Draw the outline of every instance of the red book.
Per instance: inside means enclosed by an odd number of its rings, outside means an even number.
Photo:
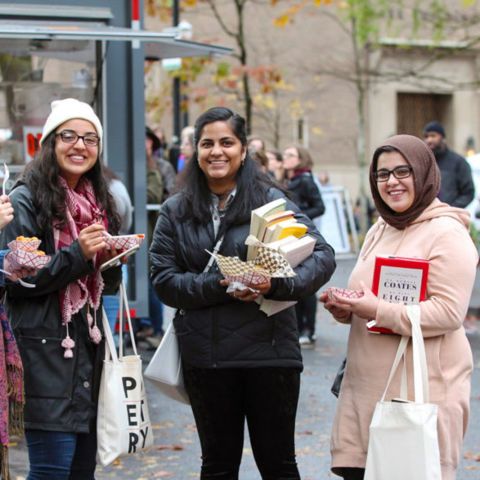
[[[416,258],[412,258],[389,256],[377,256],[375,263],[372,290],[377,297],[392,303],[417,304],[426,299],[426,293],[429,264],[428,260]],[[372,333],[391,334],[396,334],[389,329],[375,326],[367,326],[368,331]]]

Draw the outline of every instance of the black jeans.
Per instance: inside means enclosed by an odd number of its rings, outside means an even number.
[[[337,476],[338,474],[341,478],[342,476],[344,480],[362,480],[364,479],[365,469],[361,468],[342,467],[344,468],[338,468],[334,469],[334,472]]]
[[[315,333],[315,328],[317,305],[317,298],[315,294],[306,297],[300,298],[295,306],[299,335],[305,334],[312,337]]]
[[[300,476],[296,465],[294,439],[295,421],[300,385],[300,370],[295,368],[204,369],[184,367],[184,378],[186,389],[189,395],[201,443],[202,457],[201,480],[213,479],[218,480],[237,480],[239,471],[244,441],[244,426],[247,421],[254,458],[263,480],[299,480]]]

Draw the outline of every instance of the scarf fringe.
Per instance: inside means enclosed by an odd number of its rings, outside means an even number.
[[[7,375],[8,381],[7,390],[7,394],[9,398],[9,418],[8,422],[9,430],[9,434],[14,435],[22,435],[23,433],[24,415],[23,417],[24,405],[23,376],[23,369],[20,367],[12,365],[8,365],[6,370],[10,373]]]
[[[9,406],[9,435],[23,435],[24,431],[24,406],[23,402],[10,401]]]
[[[10,472],[9,471],[8,450],[7,446],[0,445],[0,478],[3,480],[11,480]]]
[[[23,402],[23,369],[21,365],[20,366],[9,364],[11,365],[7,365],[7,377],[8,381],[7,388],[7,393],[8,397],[12,398],[16,401]]]

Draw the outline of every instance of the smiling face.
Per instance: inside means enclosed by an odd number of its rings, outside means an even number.
[[[71,188],[75,188],[80,178],[94,166],[98,158],[99,146],[85,146],[83,139],[78,138],[74,144],[66,143],[57,134],[55,148],[55,153],[60,172]],[[93,125],[88,121],[80,119],[72,119],[59,126],[56,130],[56,134],[66,130],[70,130],[81,136],[90,135],[98,135]]]
[[[205,175],[209,186],[213,191],[218,190],[222,190],[233,189],[236,183],[235,180],[236,175],[246,155],[246,148],[235,135],[228,122],[222,121],[217,121],[204,125],[200,138],[197,145],[199,166]]]
[[[434,153],[439,151],[442,149],[444,142],[444,138],[440,133],[432,131],[425,133],[424,138],[425,142],[431,149]]]
[[[295,147],[288,147],[283,153],[283,165],[284,169],[288,171],[293,170],[299,165],[300,161],[299,153]]]
[[[406,178],[398,179],[391,173],[387,181],[381,182],[376,182],[380,196],[385,203],[389,207],[394,211],[398,213],[406,212],[412,205],[415,198],[414,179],[412,174]],[[392,152],[382,152],[378,158],[377,165],[377,172],[382,169],[392,170],[397,167],[402,166],[410,166],[405,159],[398,151]]]

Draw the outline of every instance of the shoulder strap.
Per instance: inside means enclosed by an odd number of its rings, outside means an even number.
[[[428,370],[423,336],[420,324],[420,314],[421,310],[419,305],[406,305],[407,314],[412,326],[412,337],[402,336],[397,351],[389,376],[386,387],[380,400],[384,402],[387,391],[402,358],[405,354],[410,338],[412,339],[413,367],[414,389],[414,399],[415,403],[429,403],[429,393]],[[404,364],[404,372],[402,372],[402,378],[401,393],[403,396],[406,386],[405,374],[406,368]]]
[[[215,254],[216,256],[220,249],[224,239],[224,235],[222,235],[215,245],[212,253],[208,262],[203,271],[203,273],[205,273],[209,271],[215,259]]]

